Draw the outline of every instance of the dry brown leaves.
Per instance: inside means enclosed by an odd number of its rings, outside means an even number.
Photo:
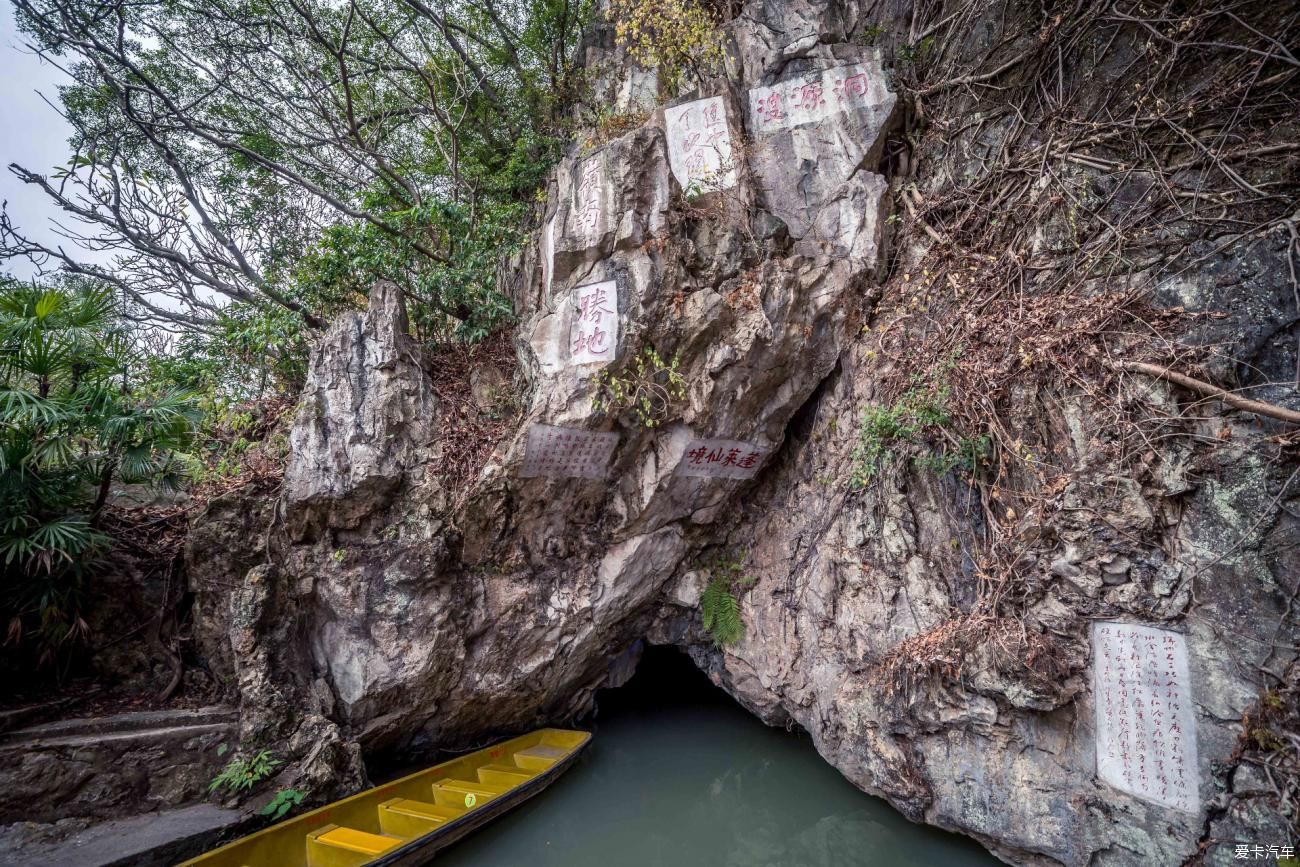
[[[187,534],[192,507],[188,503],[169,506],[152,506],[133,508],[107,506],[99,517],[100,528],[113,539],[116,547],[144,560],[161,564],[172,562],[182,554]]]
[[[908,695],[931,682],[960,682],[977,674],[976,664],[990,665],[998,674],[1050,690],[1056,686],[1067,669],[1060,648],[1049,636],[1027,627],[1017,618],[996,616],[978,611],[949,619],[900,643],[875,665],[868,679],[888,695]]]
[[[237,456],[235,470],[206,478],[190,491],[190,503],[186,508],[193,514],[197,514],[214,498],[239,490],[272,494],[278,490],[283,480],[285,461],[282,442],[276,436],[292,421],[289,416],[296,402],[283,394],[242,403],[227,412],[226,419],[209,435],[211,440],[209,465],[213,465],[241,439],[254,444]],[[241,416],[248,420],[236,427],[229,420]]]
[[[947,262],[936,254],[920,275],[904,274],[879,310],[877,340],[881,352],[894,364],[880,387],[881,400],[891,403],[916,382],[918,372],[949,387],[948,408],[958,428],[971,433],[985,429],[992,408],[1005,408],[1016,387],[1069,384],[1095,395],[1107,392],[1113,372],[1107,360],[1116,352],[1126,360],[1169,360],[1172,354],[1184,359],[1193,351],[1174,343],[1174,337],[1192,317],[1182,310],[1160,309],[1149,304],[1136,292],[1089,294],[1082,292],[1032,294],[1011,290],[995,270]]]
[[[512,384],[517,362],[510,329],[503,329],[477,344],[447,344],[431,354],[429,370],[434,392],[439,401],[439,453],[429,469],[441,478],[455,500],[467,495],[499,441],[516,426],[521,406]],[[473,393],[470,374],[477,368],[496,371],[499,385],[492,390],[490,405],[480,406]]]

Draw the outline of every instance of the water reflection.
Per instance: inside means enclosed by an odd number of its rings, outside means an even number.
[[[542,795],[437,858],[438,867],[807,867],[843,867],[847,865],[989,865],[998,863],[972,841],[908,822],[885,803],[862,794],[819,758],[807,737],[764,726],[707,683],[689,663],[657,653],[645,662],[631,685],[603,696],[592,745],[579,763]]]

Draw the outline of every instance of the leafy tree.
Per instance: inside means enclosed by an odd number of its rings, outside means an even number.
[[[62,286],[25,285],[6,280],[0,287],[0,556],[4,577],[0,598],[9,620],[9,641],[19,641],[33,620],[47,656],[65,642],[87,631],[81,612],[88,568],[109,542],[97,527],[114,481],[173,484],[180,473],[177,452],[187,446],[199,419],[192,397],[172,390],[144,397],[132,389],[132,360],[137,353],[133,334],[119,316],[119,300],[111,286],[83,282]]]
[[[76,82],[61,92],[62,111],[74,130],[72,159],[53,174],[11,165],[18,178],[41,189],[77,221],[68,231],[92,247],[117,253],[111,265],[98,264],[29,237],[6,214],[0,224],[0,255],[26,256],[43,265],[112,283],[131,303],[128,314],[219,335],[234,305],[289,311],[312,328],[322,325],[337,308],[356,304],[378,276],[396,280],[409,290],[417,324],[433,337],[482,335],[509,310],[491,280],[500,255],[519,243],[522,208],[556,154],[560,98],[573,86],[569,64],[590,0],[458,0],[430,5],[423,0],[208,0],[180,4],[166,0],[14,0],[20,27],[40,53],[61,58]]]

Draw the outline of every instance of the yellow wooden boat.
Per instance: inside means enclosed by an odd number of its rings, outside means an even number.
[[[303,814],[182,863],[181,867],[316,867],[391,867],[424,864],[438,851],[541,791],[573,764],[592,736],[587,732],[545,728],[438,765]]]

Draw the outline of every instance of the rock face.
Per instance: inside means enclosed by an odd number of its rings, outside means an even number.
[[[953,200],[926,209],[961,177],[979,178],[989,153],[1011,153],[1009,127],[980,121],[996,102],[964,94],[948,107],[974,123],[927,145],[902,145],[898,89],[871,35],[916,26],[909,18],[868,20],[853,3],[753,3],[726,27],[728,70],[657,107],[640,128],[560,162],[532,245],[502,283],[515,302],[525,422],[498,445],[469,495],[450,499],[424,467],[436,453],[439,408],[396,286],[376,286],[369,311],[335,322],[314,353],[281,500],[250,534],[250,509],[220,502],[201,520],[190,562],[204,649],[241,699],[244,744],[273,743],[302,762],[309,784],[360,779],[360,750],[454,748],[496,734],[581,715],[596,689],[625,682],[641,640],[683,646],[720,686],[768,722],[802,725],[824,757],[861,788],[885,797],[910,817],[975,836],[1008,862],[1028,864],[1180,864],[1204,846],[1207,863],[1228,863],[1234,841],[1285,839],[1279,799],[1245,780],[1243,718],[1266,695],[1295,697],[1295,576],[1300,573],[1295,457],[1269,421],[1204,407],[1184,417],[1177,396],[1159,381],[1118,374],[1105,358],[1154,352],[1148,337],[1175,329],[1188,347],[1245,333],[1260,304],[1285,323],[1285,231],[1222,248],[1174,274],[1149,265],[1139,274],[1159,304],[1228,314],[1206,326],[1143,307],[1071,265],[1037,266],[1033,257],[1076,250],[1119,218],[1104,212],[1122,191],[1087,188],[1102,216],[1084,225],[1048,181],[1014,179],[1040,213],[1038,236],[985,250]],[[1161,807],[1097,780],[1090,633],[1093,621],[1144,623],[1186,635],[1199,757],[1196,813]],[[520,476],[532,424],[619,436],[604,478]],[[717,648],[702,628],[697,607],[712,557],[736,556],[753,584],[736,586],[747,630],[738,645]],[[615,350],[602,375],[634,390],[648,348],[682,384],[646,406],[611,400],[595,365],[573,360],[608,337]],[[593,38],[587,62],[605,70],[596,97],[644,108],[654,77],[623,66]],[[1238,301],[1260,274],[1275,274],[1255,305]],[[912,147],[911,168],[891,182],[882,174]],[[990,262],[1016,265],[986,286],[978,281]],[[1251,256],[1267,260],[1245,276],[1223,276]],[[980,227],[998,222],[982,204],[970,209]],[[1231,366],[1209,356],[1203,369],[1231,375]],[[960,31],[947,33],[958,58],[966,44]]]
[[[35,823],[110,817],[132,808],[160,809],[204,795],[208,783],[226,762],[219,757],[217,745],[234,740],[236,716],[230,708],[211,707],[198,710],[123,713],[106,717],[64,720],[0,734],[0,758],[4,759],[0,779],[0,823]]]
[[[326,528],[355,529],[363,519],[378,510],[403,485],[420,483],[420,469],[436,449],[437,402],[420,367],[420,351],[411,337],[403,295],[397,285],[383,281],[373,288],[368,312],[345,315],[328,330],[312,360],[298,414],[290,434],[290,457],[284,480],[287,519],[295,538],[319,535]]]

